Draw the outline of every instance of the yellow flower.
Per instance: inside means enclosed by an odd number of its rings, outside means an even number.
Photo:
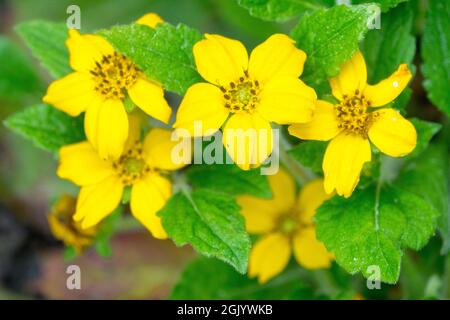
[[[192,136],[211,135],[224,125],[223,136],[223,143],[234,162],[244,170],[260,165],[272,152],[272,134],[270,122],[281,124],[303,123],[310,120],[315,106],[316,96],[315,91],[298,79],[303,70],[306,54],[295,47],[294,41],[285,35],[279,34],[273,35],[253,50],[249,58],[246,49],[241,42],[218,35],[205,34],[205,39],[195,44],[193,51],[198,72],[208,83],[197,83],[189,88],[180,106],[174,127],[187,129]],[[195,121],[202,121],[202,130],[194,130]],[[248,129],[252,129],[254,134],[249,133]]]
[[[292,250],[298,263],[308,269],[328,268],[334,256],[326,250],[323,244],[316,239],[315,227],[312,219],[316,210],[323,202],[331,197],[323,191],[323,181],[319,179],[312,181],[303,186],[296,200],[296,190],[294,181],[286,172],[280,169],[277,174],[269,177],[269,181],[273,194],[273,199],[261,199],[250,196],[241,196],[236,200],[242,209],[242,213],[245,217],[247,232],[254,234],[263,234],[262,238],[255,243],[251,251],[249,261],[249,277],[258,277],[259,283],[264,283],[281,272],[289,262]]]
[[[116,160],[103,160],[88,141],[65,146],[60,151],[60,162],[57,172],[59,177],[70,180],[81,187],[74,217],[75,221],[81,221],[82,228],[88,228],[97,224],[104,218],[113,212],[120,203],[125,186],[131,187],[130,205],[132,214],[157,238],[162,239],[167,237],[166,233],[161,224],[160,219],[156,214],[164,205],[172,193],[172,186],[170,180],[163,175],[167,171],[171,171],[181,168],[184,164],[175,164],[171,158],[172,148],[178,143],[171,140],[171,131],[159,128],[152,129],[145,138],[143,143],[140,142],[140,128],[136,117],[130,116],[131,130],[123,154]]]
[[[81,225],[73,220],[73,215],[75,214],[76,204],[76,198],[68,195],[62,195],[52,208],[48,218],[50,229],[55,238],[64,242],[68,246],[73,246],[78,254],[80,254],[92,244],[97,231],[95,227],[86,229],[81,228]]]
[[[149,26],[151,28],[156,28],[157,25],[161,23],[164,23],[164,21],[158,14],[154,13],[148,13],[143,16],[136,21],[137,24],[140,24]]]
[[[330,80],[333,95],[339,100],[339,104],[334,105],[325,101],[318,100],[316,110],[313,120],[306,124],[295,124],[289,127],[289,133],[304,140],[314,140],[331,141],[328,145],[323,161],[324,185],[327,193],[331,193],[335,188],[339,195],[350,197],[359,180],[360,173],[365,162],[371,161],[371,146],[369,140],[382,152],[393,157],[400,157],[409,153],[415,148],[417,136],[416,131],[412,123],[405,119],[395,109],[387,108],[375,110],[371,108],[383,106],[394,100],[406,87],[412,76],[406,64],[401,64],[395,72],[387,78],[374,85],[367,84],[367,74],[365,61],[361,53],[357,51],[350,60],[342,66],[340,74]]]
[[[146,78],[141,70],[130,60],[121,54],[116,52],[108,42],[99,36],[95,35],[81,35],[75,30],[69,30],[69,37],[66,43],[70,53],[70,65],[75,71],[51,84],[43,100],[72,116],[76,116],[85,111],[85,131],[89,141],[99,153],[102,158],[110,158],[117,159],[122,152],[128,133],[128,125],[127,114],[124,103],[129,103],[129,99],[147,114],[165,123],[169,121],[171,110],[165,99],[162,87],[158,84]]]

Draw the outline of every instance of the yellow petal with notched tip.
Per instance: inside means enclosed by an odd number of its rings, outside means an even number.
[[[345,197],[350,197],[359,180],[360,173],[363,167],[364,163],[371,160],[371,150],[369,140],[357,135],[343,132],[333,139],[327,147],[323,162],[324,181],[325,192],[332,193],[335,189],[338,194]]]
[[[412,77],[412,75],[406,64],[401,64],[398,68],[392,75],[375,85],[367,85],[364,91],[364,95],[366,99],[370,102],[370,106],[375,107],[379,106],[383,106],[394,100],[397,96],[398,97],[408,84]]]
[[[198,72],[208,82],[223,86],[228,86],[230,82],[236,81],[244,75],[244,71],[248,69],[248,55],[246,49],[243,44],[239,41],[227,38],[219,35],[209,34],[205,34],[205,39],[198,42],[193,46],[193,51]]]
[[[172,153],[176,145],[177,145],[181,142],[177,140],[172,140],[172,131],[170,130],[159,128],[153,128],[147,135],[144,141],[143,152],[144,150],[144,156],[148,164],[152,167],[164,170],[176,170],[183,167],[188,163],[177,163],[177,162]]]
[[[56,108],[72,116],[78,116],[80,113],[85,111],[98,94],[94,91],[95,84],[90,75],[79,72],[74,72],[58,80],[53,81],[48,88],[46,94],[43,99],[44,102],[50,104]]]
[[[115,159],[119,158],[123,151],[127,140],[129,127],[127,114],[121,100],[115,99],[105,99],[107,100],[100,101],[91,105],[86,112],[85,119],[85,130],[87,138],[97,150],[102,159]]]
[[[82,187],[79,194],[77,204],[76,212],[74,216],[74,221],[81,221],[81,228],[86,229],[96,225],[115,210],[119,204],[122,197],[123,187],[119,177],[115,175],[113,175],[96,184]]]
[[[259,81],[262,84],[276,77],[282,76],[286,76],[294,78],[298,78],[303,71],[303,67],[306,59],[306,54],[295,46],[295,41],[286,35],[282,34],[274,34],[254,49],[251,54],[249,64],[249,73],[252,78]]]
[[[330,80],[330,85],[332,89],[333,96],[342,101],[344,95],[354,95],[356,90],[358,90],[360,94],[364,89],[366,85],[367,79],[367,71],[366,66],[363,55],[360,51],[356,51],[350,60],[343,64],[340,69],[340,73],[335,77]]]
[[[305,85],[302,81],[297,78],[291,77],[277,77],[272,79],[263,87],[259,97],[258,112],[267,120],[280,124],[303,123],[310,121],[312,119],[317,97],[315,91],[311,88]]]
[[[245,113],[239,113],[230,117],[225,126],[223,132],[223,143],[229,155],[236,165],[245,170],[260,166],[270,155],[273,147],[271,124],[256,113],[251,114]]]
[[[172,191],[170,181],[156,173],[152,173],[147,175],[132,186],[131,197],[130,201],[132,214],[150,231],[155,238],[162,239],[167,238],[167,235],[161,223],[161,218],[156,215],[156,214],[165,204],[171,195]]]
[[[176,116],[176,120],[173,126],[174,128],[187,130],[191,136],[195,137],[214,134],[223,124],[226,120],[230,112],[224,107],[225,101],[221,90],[215,86],[207,83],[199,83],[190,87],[186,93],[182,101]],[[199,129],[196,130],[196,125]]]
[[[312,121],[305,123],[294,124],[289,126],[288,130],[290,134],[304,140],[314,140],[327,141],[335,137],[339,132],[338,124],[338,120],[335,109],[333,104],[322,100],[318,100],[316,106],[313,116]]]
[[[289,262],[291,252],[289,238],[279,233],[270,234],[257,241],[252,248],[249,259],[249,277],[257,277],[260,284],[267,282],[270,279],[282,272]]]
[[[128,93],[132,101],[142,110],[147,114],[153,117],[158,120],[163,122],[167,124],[169,122],[172,110],[171,109],[164,97],[164,93],[163,89],[160,85],[156,83],[146,79],[143,77],[139,77],[133,86],[128,89]]]
[[[333,254],[329,253],[325,247],[320,241],[316,239],[316,233],[314,227],[306,227],[308,228],[303,228],[294,236],[293,243],[293,247],[294,255],[298,263],[305,268],[310,269],[314,269],[329,268],[334,258]]]
[[[101,61],[103,56],[115,53],[114,49],[106,40],[99,36],[90,34],[82,35],[75,29],[69,29],[69,37],[66,41],[66,44],[69,50],[70,56],[70,66],[77,71],[88,72],[94,68],[95,68],[95,63]]]
[[[90,185],[98,183],[115,173],[110,162],[101,159],[93,147],[88,141],[74,144],[68,145],[61,148],[59,152],[59,165],[57,171],[57,175],[61,178],[70,180],[80,186]]]
[[[398,111],[389,108],[374,112],[372,114],[374,118],[369,130],[368,134],[371,141],[381,152],[393,157],[399,157],[404,156],[413,151],[416,146],[417,140],[417,134],[414,125],[409,121],[402,117]]]

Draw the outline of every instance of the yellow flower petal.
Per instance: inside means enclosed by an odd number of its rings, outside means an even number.
[[[138,24],[149,26],[151,28],[156,28],[157,25],[161,23],[164,23],[164,21],[158,14],[154,13],[148,13],[138,19],[136,22]]]
[[[76,29],[69,29],[69,38],[65,41],[70,53],[70,65],[74,70],[87,72],[95,67],[95,62],[101,61],[103,55],[114,54],[114,49],[110,44],[100,36],[88,34],[86,35],[81,35]]]
[[[195,137],[202,136],[206,134],[214,134],[221,127],[228,117],[229,111],[224,107],[225,101],[222,93],[220,89],[213,85],[205,83],[198,83],[189,88],[184,97],[177,113],[176,120],[173,127],[188,130],[191,136]],[[201,124],[201,129],[198,133],[195,129],[195,121],[197,125]]]
[[[313,223],[313,217],[315,214],[317,209],[321,206],[323,202],[331,198],[334,194],[327,194],[324,189],[324,183],[323,179],[316,179],[311,181],[306,184],[301,188],[296,206],[296,210],[299,214],[298,216],[303,225],[304,224],[309,225]]]
[[[257,277],[260,284],[267,282],[270,279],[282,272],[289,262],[291,252],[290,248],[289,239],[285,236],[279,233],[275,233],[266,236],[254,244],[251,251],[249,259],[249,271],[248,273],[250,277]]]
[[[276,225],[276,219],[281,213],[277,212],[277,208],[272,205],[272,200],[266,199],[262,199],[251,196],[244,195],[236,198],[238,204],[241,208],[241,214],[245,217],[246,228],[247,232],[251,234],[256,234],[267,233],[274,229]]]
[[[132,215],[138,220],[150,231],[155,238],[162,239],[167,238],[167,235],[161,224],[161,219],[156,214],[165,204],[171,195],[171,183],[165,178],[155,173],[153,174],[149,174],[139,181],[134,184],[132,188],[130,202]]]
[[[120,202],[123,190],[123,186],[118,176],[114,175],[109,177],[97,184],[82,187],[78,197],[76,212],[74,216],[74,221],[81,221],[81,225],[84,230],[97,224],[116,209]]]
[[[312,121],[306,123],[296,124],[289,126],[288,130],[290,134],[304,140],[314,140],[327,141],[335,137],[339,132],[338,125],[338,121],[335,110],[334,105],[328,102],[322,100],[318,100],[316,104],[316,108],[313,116]]]
[[[206,39],[198,42],[194,45],[193,51],[198,72],[206,81],[219,85],[227,86],[230,82],[238,80],[244,73],[248,66],[248,55],[245,47],[241,42],[218,35],[209,34],[205,34]]]
[[[320,241],[316,239],[316,233],[314,227],[302,228],[294,237],[293,242],[293,247],[294,255],[299,264],[308,269],[312,269],[329,268],[334,258],[333,254],[329,253],[326,249],[324,245]]]
[[[249,64],[249,73],[251,77],[263,83],[275,77],[285,76],[297,78],[301,75],[306,58],[306,54],[295,46],[295,41],[286,35],[282,34],[274,34],[254,49],[251,54]]]
[[[240,113],[242,114],[234,114],[227,122],[223,131],[223,143],[229,155],[236,165],[245,170],[259,166],[270,156],[273,147],[272,134],[272,129],[269,122],[264,119],[257,114]]]
[[[296,187],[295,182],[291,176],[283,169],[280,168],[278,172],[274,175],[270,175],[268,178],[271,189],[273,195],[271,205],[281,214],[285,213],[289,210],[292,209],[295,203],[296,193]]]
[[[404,89],[408,84],[412,77],[412,75],[406,64],[401,64],[398,68],[392,75],[375,85],[367,85],[364,91],[364,95],[369,102],[370,102],[372,107],[383,106],[394,100]]]
[[[141,142],[141,129],[142,123],[144,119],[144,113],[139,110],[136,110],[131,113],[128,114],[128,120],[129,126],[128,135],[124,148],[124,153],[135,146],[137,142]]]
[[[90,143],[86,142],[79,143],[68,145],[61,148],[59,152],[60,162],[57,171],[57,175],[61,178],[70,180],[77,185],[82,186],[99,183],[108,177],[114,174],[114,171],[110,163],[101,159]]]
[[[329,80],[332,90],[333,95],[338,99],[342,101],[343,95],[353,95],[356,90],[363,91],[366,85],[367,79],[367,73],[365,61],[363,56],[360,51],[356,51],[350,60],[341,66],[339,75]]]
[[[44,102],[52,105],[58,109],[72,116],[78,116],[80,113],[85,111],[97,94],[94,89],[95,85],[91,77],[87,74],[79,72],[74,72],[62,78],[51,83],[47,90],[47,92],[43,99]]]
[[[85,119],[85,131],[88,139],[97,150],[102,159],[117,159],[122,154],[128,135],[128,131],[129,127],[127,114],[121,101],[114,99],[108,99],[101,102],[92,104],[86,112]]]
[[[246,195],[237,197],[237,202],[241,207],[241,212],[245,218],[246,222],[246,228],[249,233],[266,233],[272,230],[276,226],[277,218],[290,210],[294,206],[296,189],[294,180],[282,168],[274,175],[267,176],[268,178],[273,197],[270,199],[263,199]]]
[[[164,97],[164,92],[162,87],[158,84],[148,80],[140,76],[132,87],[128,89],[128,93],[132,101],[141,109],[146,113],[154,118],[163,122],[167,124],[169,122],[172,111]]]
[[[302,123],[311,121],[317,98],[315,91],[311,88],[305,85],[302,81],[297,78],[291,77],[277,77],[271,79],[263,88],[259,96],[260,100],[258,107],[258,112],[266,119],[281,124]]]
[[[327,193],[331,193],[335,189],[338,194],[346,197],[350,197],[359,180],[360,173],[365,162],[371,161],[371,150],[369,140],[356,135],[343,132],[333,139],[329,144],[326,150],[323,162],[323,168],[325,180],[324,186]]]
[[[388,108],[372,113],[374,116],[374,122],[372,123],[368,133],[370,139],[381,152],[393,157],[399,157],[404,156],[413,151],[416,146],[417,138],[417,134],[414,125],[409,121],[404,118],[395,109]]]
[[[183,163],[179,164],[174,162],[172,156],[172,151],[175,146],[180,143],[178,140],[172,141],[172,131],[160,128],[153,128],[147,135],[144,141],[143,149],[145,158],[148,164],[152,167],[164,170],[176,170],[181,168],[185,166]]]

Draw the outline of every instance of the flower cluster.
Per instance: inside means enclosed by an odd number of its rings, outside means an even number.
[[[178,141],[171,139],[185,129],[192,137],[209,136],[222,129],[224,146],[228,154],[241,169],[246,170],[259,166],[272,154],[274,143],[272,124],[289,125],[289,134],[304,140],[330,141],[323,160],[324,177],[305,183],[297,198],[295,182],[284,169],[269,178],[273,199],[260,199],[249,196],[240,196],[236,199],[242,210],[248,232],[263,235],[255,244],[250,254],[249,275],[257,277],[262,284],[282,271],[288,263],[292,252],[300,265],[312,269],[329,267],[334,257],[316,238],[313,217],[317,208],[335,194],[350,197],[359,180],[360,173],[365,163],[371,161],[371,143],[383,153],[395,157],[405,156],[415,148],[417,136],[414,126],[392,108],[377,108],[387,105],[401,93],[413,76],[404,63],[391,76],[375,85],[367,85],[367,70],[362,54],[358,51],[340,68],[340,74],[330,80],[333,96],[337,99],[334,103],[318,99],[315,91],[300,79],[307,56],[288,36],[281,34],[272,35],[249,54],[241,42],[218,35],[208,34],[192,48],[196,66],[204,81],[191,86],[181,100],[172,129],[153,128],[144,132],[144,120],[149,116],[166,124],[170,122],[172,110],[165,99],[162,85],[147,76],[133,61],[113,48],[106,40],[97,35],[84,35],[70,29],[67,43],[73,72],[51,84],[43,100],[72,116],[84,115],[84,125],[87,141],[61,147],[57,175],[81,187],[77,200],[63,199],[69,208],[54,209],[49,219],[53,231],[59,238],[72,245],[80,252],[90,245],[97,225],[121,204],[125,190],[129,191],[131,213],[158,239],[166,238],[167,234],[157,214],[172,195],[171,173],[187,164],[174,163],[172,152]],[[163,22],[156,14],[148,14],[136,22],[152,28]],[[235,131],[250,129],[258,134],[236,136]],[[201,123],[201,131],[195,130],[197,121]]]

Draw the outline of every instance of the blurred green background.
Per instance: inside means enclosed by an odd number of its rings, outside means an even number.
[[[56,160],[53,155],[37,148],[30,142],[0,126],[0,299],[15,298],[162,298],[166,297],[187,261],[194,256],[189,248],[178,249],[169,241],[156,241],[146,231],[134,225],[126,227],[122,225],[111,243],[113,254],[105,259],[92,251],[68,264],[63,259],[64,246],[53,238],[49,230],[46,217],[51,203],[63,192],[77,193],[77,189],[68,183],[58,179],[55,174]],[[52,80],[47,72],[41,68],[15,32],[14,27],[21,22],[40,19],[64,23],[68,16],[66,10],[69,5],[76,4],[81,8],[81,31],[86,33],[117,24],[132,22],[148,12],[156,12],[167,21],[174,24],[181,22],[196,28],[202,32],[217,33],[240,39],[250,48],[275,32],[287,32],[291,26],[264,22],[252,17],[233,0],[105,0],[87,1],[57,0],[0,0],[0,50],[10,50],[11,61],[0,61],[0,117],[2,121],[11,113],[40,102],[48,83]],[[71,291],[66,289],[66,266],[73,263],[80,265],[82,273],[82,291]],[[2,70],[12,70],[14,77],[2,78]]]

